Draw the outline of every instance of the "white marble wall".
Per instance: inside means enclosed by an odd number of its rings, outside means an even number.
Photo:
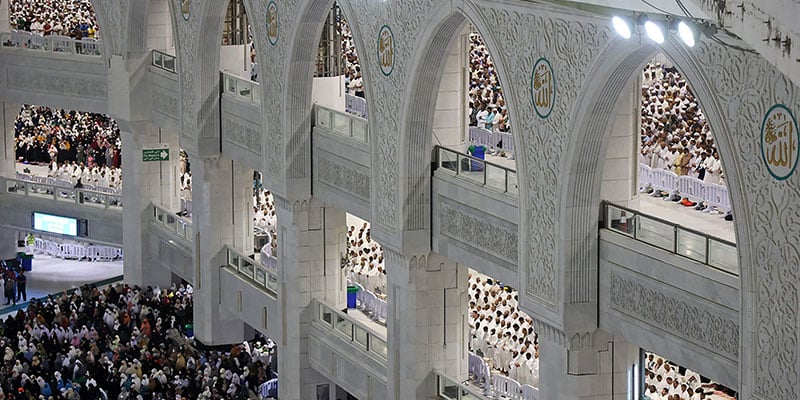
[[[601,199],[607,200],[620,204],[629,204],[636,197],[637,191],[636,183],[638,167],[638,162],[640,114],[640,80],[639,76],[634,76],[628,86],[631,90],[626,90],[621,94],[616,106],[615,116],[612,120],[611,132],[607,146],[607,152],[603,167],[601,191]]]
[[[346,230],[345,213],[339,210],[325,207],[314,199],[296,202],[290,205],[284,198],[276,197],[276,205],[278,216],[278,237],[279,281],[281,286],[278,297],[281,315],[281,327],[282,333],[279,345],[278,369],[280,373],[279,397],[289,399],[315,399],[316,384],[329,383],[326,379],[310,367],[308,356],[308,335],[315,310],[309,306],[312,299],[316,298],[337,308],[345,308],[345,283],[340,264],[340,255],[346,248]]]
[[[147,32],[147,48],[159,50],[174,54],[175,44],[173,38],[173,34],[169,9],[169,5],[167,0],[150,0],[148,3]]]
[[[8,0],[0,2],[0,32],[10,32],[9,11],[9,1],[11,0]]]
[[[15,130],[14,123],[22,105],[8,102],[2,102],[2,109],[3,113],[0,116],[0,121],[4,134],[4,138],[0,155],[0,176],[11,177],[15,177],[15,160],[16,156],[15,141]]]
[[[389,352],[388,392],[391,399],[419,399],[426,398],[435,392],[436,380],[432,372],[434,368],[459,382],[468,379],[466,343],[468,337],[467,314],[467,268],[434,253],[421,254],[405,258],[390,249],[387,253],[385,263],[388,273],[388,302],[387,325]]]
[[[466,89],[469,83],[467,73],[469,66],[468,62],[469,52],[469,26],[465,25],[461,33],[453,37],[449,46],[437,97],[433,123],[433,145],[452,146],[460,144],[467,140],[466,131],[469,104],[466,100],[467,96]]]

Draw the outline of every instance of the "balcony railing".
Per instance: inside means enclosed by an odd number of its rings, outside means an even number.
[[[221,72],[221,76],[224,86],[224,94],[227,94],[241,101],[257,104],[261,104],[260,89],[259,83],[225,72]]]
[[[224,249],[226,256],[226,266],[232,268],[239,274],[254,282],[258,287],[266,292],[272,297],[277,299],[278,291],[278,277],[276,272],[253,258],[246,256],[227,246]]]
[[[152,50],[152,65],[157,68],[175,74],[177,73],[176,56],[171,55],[157,50]]]
[[[353,139],[365,143],[369,143],[368,124],[366,119],[350,114],[324,107],[319,105],[315,105],[315,126],[329,130],[337,135]]]
[[[464,383],[459,383],[443,374],[437,370],[433,370],[437,378],[437,393],[438,399],[445,400],[487,400],[491,398],[483,395],[480,388],[471,386]]]
[[[518,178],[515,170],[495,164],[473,156],[443,147],[435,146],[435,168],[447,174],[458,177],[478,185],[516,196],[518,195]]]
[[[194,234],[191,221],[183,218],[159,206],[153,205],[153,221],[161,225],[175,234],[179,238],[191,244],[194,240]]]
[[[737,249],[734,243],[699,232],[682,226],[626,207],[603,202],[604,218],[602,227],[627,236],[656,247],[704,264],[724,272],[737,276],[739,275],[738,256]]]
[[[316,308],[313,321],[341,338],[349,342],[353,346],[382,362],[386,362],[388,358],[388,348],[385,334],[380,334],[360,321],[345,313],[328,306],[315,299],[311,306]]]
[[[103,52],[103,44],[102,40],[84,38],[80,40],[76,40],[68,36],[54,35],[43,36],[32,32],[15,30],[11,32],[6,32],[0,33],[0,40],[4,47],[15,47],[34,51],[92,56],[101,56]]]
[[[71,203],[78,205],[96,208],[122,210],[122,197],[115,194],[92,190],[73,188],[69,181],[65,181],[61,184],[55,183],[60,181],[50,178],[54,182],[50,183],[4,178],[0,178],[4,183],[6,193],[33,198],[49,199],[60,202]]]

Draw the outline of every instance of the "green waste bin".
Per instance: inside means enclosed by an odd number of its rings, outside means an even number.
[[[353,285],[349,285],[348,287],[347,285],[347,307],[353,309],[351,308],[356,308],[357,301],[355,300],[357,299],[358,287]]]
[[[193,327],[193,323],[188,323],[184,325],[184,331],[187,337],[191,338],[194,337]]]

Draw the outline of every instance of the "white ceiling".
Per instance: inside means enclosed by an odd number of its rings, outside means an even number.
[[[680,8],[677,0],[584,0],[569,0],[578,3],[583,3],[607,7],[643,12],[656,13],[663,14],[664,12],[678,16],[685,16],[684,12]],[[683,4],[688,10],[691,15],[697,18],[708,19],[708,16],[700,8],[695,5],[695,0],[681,0]],[[653,5],[653,7],[645,3],[645,1]]]

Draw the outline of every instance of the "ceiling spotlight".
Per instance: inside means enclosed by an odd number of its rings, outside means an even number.
[[[656,43],[661,45],[665,40],[663,28],[658,24],[648,19],[644,24],[645,31],[648,37]]]
[[[618,16],[614,16],[612,19],[612,24],[618,34],[625,39],[629,39],[632,34],[631,24],[629,20],[625,18]]]
[[[687,47],[692,47],[696,44],[697,40],[697,36],[694,30],[684,21],[680,21],[678,25],[678,35]]]

